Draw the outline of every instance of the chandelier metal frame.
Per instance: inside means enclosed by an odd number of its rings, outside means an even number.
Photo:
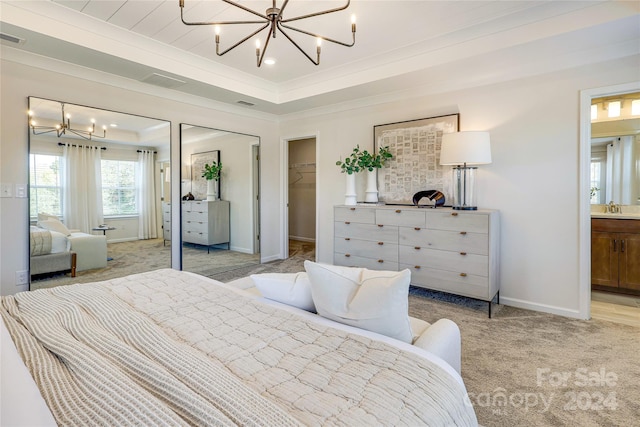
[[[61,103],[61,122],[54,126],[42,126],[36,125],[36,122],[32,118],[34,113],[30,110],[28,113],[30,118],[29,125],[34,135],[40,135],[56,131],[57,137],[60,137],[68,132],[87,140],[92,140],[92,138],[106,138],[106,126],[103,126],[103,135],[95,134],[96,129],[95,120],[91,119],[92,126],[85,130],[72,128],[69,114],[65,114],[64,103]]]
[[[345,5],[335,8],[290,18],[284,20],[283,13],[290,0],[285,0],[279,9],[276,4],[276,0],[272,0],[272,7],[267,9],[264,14],[253,10],[236,2],[229,0],[221,0],[224,2],[261,18],[261,20],[204,22],[189,22],[184,19],[184,0],[179,0],[181,19],[185,25],[211,25],[216,26],[215,42],[217,55],[222,56],[269,27],[268,33],[262,50],[257,39],[256,47],[257,67],[261,66],[271,38],[275,38],[278,31],[284,35],[300,52],[316,66],[320,64],[321,44],[322,40],[347,47],[355,46],[356,23],[353,17],[351,26],[352,36],[352,43],[347,43],[288,25],[291,22],[328,14],[348,9],[351,0],[347,0]],[[245,37],[227,49],[220,52],[220,41],[219,26],[237,24],[263,24],[260,28]],[[316,56],[315,60],[291,38],[285,29],[294,31],[317,38]]]

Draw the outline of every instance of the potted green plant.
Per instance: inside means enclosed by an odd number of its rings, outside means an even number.
[[[367,184],[365,202],[374,203],[378,202],[377,177],[377,170],[385,166],[386,162],[393,157],[388,146],[381,146],[378,151],[378,153],[370,153],[366,150],[360,153],[358,159],[358,163],[361,169],[367,171]]]
[[[221,171],[222,167],[222,163],[213,161],[211,165],[205,164],[203,171],[201,176],[207,180],[207,201],[216,201],[216,183],[220,178]]]

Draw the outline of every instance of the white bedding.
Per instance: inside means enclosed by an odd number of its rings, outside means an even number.
[[[477,425],[473,409],[463,404],[464,390],[461,378],[450,366],[426,352],[407,344],[369,332],[359,330],[305,313],[291,307],[280,306],[276,303],[268,304],[273,307],[278,306],[279,310],[274,312],[266,308],[258,308],[257,304],[264,304],[229,296],[229,289],[236,293],[243,292],[199,276],[173,270],[160,270],[155,272],[114,280],[107,284],[105,282],[88,285],[76,285],[65,287],[69,289],[57,288],[35,292],[47,292],[53,299],[58,298],[69,301],[76,292],[81,298],[85,291],[86,303],[92,306],[99,298],[90,293],[95,291],[97,296],[110,293],[116,294],[121,306],[122,301],[135,308],[134,318],[141,313],[147,318],[156,323],[179,343],[186,343],[222,361],[244,382],[249,385],[249,389],[258,390],[266,398],[273,401],[277,408],[292,408],[292,416],[306,424],[315,424],[324,419],[323,424],[335,424],[348,423],[349,418],[343,418],[351,411],[356,411],[349,415],[361,420],[367,419],[377,420],[385,425],[384,420],[409,420],[414,419],[414,414],[404,412],[401,416],[401,409],[385,409],[385,405],[398,393],[407,393],[405,399],[412,396],[420,401],[405,400],[406,405],[416,405],[414,410],[424,410],[423,416],[429,413],[428,419],[434,421],[437,426],[436,416],[454,417],[458,425]],[[264,360],[267,364],[276,363],[274,366],[266,365],[257,369],[256,360],[278,351],[278,347],[264,348],[260,336],[261,330],[255,330],[254,323],[248,322],[244,326],[241,320],[254,315],[263,318],[268,322],[282,323],[282,319],[290,319],[281,325],[285,327],[282,333],[289,327],[299,327],[304,324],[319,326],[310,328],[319,331],[319,340],[333,340],[344,335],[323,327],[327,326],[366,338],[354,339],[344,336],[348,340],[342,346],[350,347],[357,343],[371,355],[379,354],[361,367],[376,373],[376,382],[385,377],[384,371],[373,367],[388,358],[382,351],[381,345],[388,345],[403,351],[399,353],[395,350],[389,354],[398,359],[398,363],[403,364],[412,379],[410,383],[416,390],[396,390],[390,395],[386,395],[385,388],[379,385],[371,389],[365,384],[360,385],[368,396],[374,389],[376,394],[381,393],[374,401],[364,399],[363,406],[354,406],[353,402],[347,404],[348,400],[337,406],[344,406],[344,414],[332,414],[336,409],[334,403],[323,409],[321,396],[331,387],[324,391],[309,389],[309,384],[297,384],[300,379],[293,378],[294,383],[284,383],[287,371],[282,371],[282,377],[272,377],[273,373],[283,368],[291,370],[293,365],[283,365],[279,368],[276,362],[279,358]],[[3,393],[2,400],[3,421],[6,414],[31,414],[34,405],[22,395],[17,404],[9,404]],[[341,377],[337,372],[329,371],[319,377],[310,373],[314,371],[313,365],[308,365],[312,369],[300,374],[303,379],[315,377],[315,382],[325,377],[339,382],[346,380],[344,394],[362,379],[358,377]],[[49,328],[51,322],[56,323],[58,314],[53,314],[51,320],[43,320],[38,324],[40,315],[31,320],[25,318],[27,323],[32,322],[35,328]],[[425,382],[426,378],[418,380],[420,376],[408,371],[416,368],[409,366],[417,364],[426,368],[429,373],[427,377],[436,376]],[[308,396],[306,406],[315,401],[313,408],[302,410],[298,407],[301,403],[295,401],[302,398],[305,393],[314,391]],[[269,336],[268,340],[274,339],[279,347],[287,342],[286,335]],[[232,311],[220,311],[219,307],[209,304],[216,299],[222,304],[228,306]],[[337,395],[326,395],[327,402],[339,402],[346,397],[341,397]],[[419,384],[424,384],[436,380],[431,391],[417,388]],[[30,303],[30,296],[25,294],[25,298],[18,297],[27,311]],[[283,311],[300,316],[300,320],[276,314]],[[396,374],[388,379],[390,387],[400,387],[394,379]],[[4,371],[6,343],[3,343],[3,351],[2,362]],[[289,390],[285,396],[278,396],[278,389]],[[45,299],[42,300],[45,305],[38,306],[40,311],[49,306]],[[178,282],[184,282],[187,292],[177,286]],[[123,313],[113,318],[114,322],[126,314]],[[205,329],[194,329],[194,325],[203,325]],[[292,400],[291,390],[296,390],[293,396],[302,393]],[[220,287],[226,289],[225,293],[215,290]],[[74,323],[67,326],[72,329],[78,327]],[[11,378],[11,382],[23,382],[16,378]],[[306,331],[296,339],[308,336]],[[352,375],[357,372],[359,376],[364,374],[360,371],[352,371]],[[82,328],[72,334],[82,334]],[[367,418],[366,411],[372,411],[371,416]],[[51,342],[52,347],[57,347],[57,342]],[[6,383],[3,375],[3,392]],[[379,409],[370,405],[382,405]],[[9,387],[13,389],[14,385],[9,382]],[[361,412],[365,408],[365,418]],[[339,350],[334,356],[341,355]],[[435,400],[429,405],[427,401]],[[443,416],[442,411],[449,413]],[[44,335],[45,341],[49,333]],[[86,309],[80,308],[79,313]],[[296,334],[295,330],[288,333]],[[79,362],[81,367],[85,362]],[[398,370],[396,366],[389,367]],[[255,332],[256,337],[250,336]],[[308,410],[314,413],[309,415]],[[236,325],[229,329],[230,325]],[[254,332],[247,334],[249,330]],[[386,344],[374,344],[380,342]],[[331,357],[322,363],[326,363]],[[293,346],[291,351],[295,351]]]

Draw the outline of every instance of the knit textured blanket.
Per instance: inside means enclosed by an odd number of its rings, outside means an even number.
[[[50,230],[33,230],[33,228],[30,232],[30,255],[33,256],[44,255],[50,253],[52,248],[52,236]]]
[[[315,323],[298,315],[261,303],[196,275],[165,269],[102,282],[66,286],[3,297],[0,311],[21,355],[58,423],[64,425],[407,425],[461,426],[477,425],[473,408],[465,403],[465,388],[439,366],[425,359],[382,342]]]

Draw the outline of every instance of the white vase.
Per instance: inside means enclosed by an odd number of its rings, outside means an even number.
[[[346,182],[345,205],[357,205],[356,184],[356,173],[351,174],[347,173],[346,176]]]
[[[366,191],[365,202],[374,203],[378,202],[377,178],[377,171],[375,168],[371,171],[367,170],[367,184]]]
[[[216,181],[212,179],[213,180],[207,180],[207,201],[216,201]]]

